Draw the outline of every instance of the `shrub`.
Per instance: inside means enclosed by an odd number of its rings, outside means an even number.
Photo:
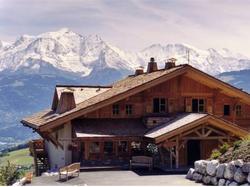
[[[21,174],[18,170],[19,169],[15,166],[17,165],[11,164],[8,160],[7,165],[3,166],[0,167],[0,185],[11,185],[15,182],[16,182],[17,178],[18,180]]]
[[[239,148],[242,142],[242,140],[237,140],[239,141],[235,141],[233,144],[233,150],[235,150]]]
[[[157,154],[158,152],[158,148],[155,144],[149,143],[147,146],[147,152],[149,152],[152,156]]]
[[[219,147],[219,152],[222,154],[226,153],[230,147],[231,146],[227,143],[225,143]]]
[[[218,149],[214,149],[212,152],[211,157],[210,155],[210,159],[217,159],[222,155],[220,151]]]

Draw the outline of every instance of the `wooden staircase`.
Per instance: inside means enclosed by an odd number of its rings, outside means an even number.
[[[38,140],[33,140],[29,142],[29,145],[31,156],[33,156],[34,159],[35,173],[36,176],[40,176],[41,174],[49,169],[49,162],[47,153],[45,148],[45,144],[43,139],[36,139]]]

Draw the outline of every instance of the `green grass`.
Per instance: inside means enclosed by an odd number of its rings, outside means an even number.
[[[9,161],[11,161],[9,162],[16,165],[31,166],[29,165],[33,164],[33,156],[32,158],[29,154],[29,149],[27,148],[23,149],[22,149],[14,151],[8,153],[8,156],[6,156],[0,157],[0,166],[2,165],[6,165],[8,160]]]

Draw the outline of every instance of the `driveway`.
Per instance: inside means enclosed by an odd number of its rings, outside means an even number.
[[[99,186],[132,186],[130,185],[137,186],[147,186],[145,185],[154,186],[169,185],[173,186],[177,186],[202,185],[186,179],[185,180],[185,175],[178,175],[158,174],[154,174],[140,173],[132,171],[126,170],[119,171],[101,171],[81,172],[79,177],[73,178],[66,182],[62,182],[58,181],[58,176],[49,176],[35,177],[30,185],[35,186],[44,186],[48,185],[52,186],[61,185],[61,186],[68,185],[74,186],[75,185],[79,185],[84,186],[82,185]]]

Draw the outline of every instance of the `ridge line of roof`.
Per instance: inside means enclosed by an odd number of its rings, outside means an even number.
[[[150,74],[150,73],[146,72],[141,73],[143,74],[137,75],[133,74],[126,76],[129,77],[136,77],[141,75]],[[171,68],[171,69],[174,68],[181,67],[181,66],[185,67],[183,66],[188,66],[188,64],[180,64],[178,65],[177,65]],[[169,69],[161,68],[163,69],[159,69],[152,72],[151,73],[157,72],[167,70]],[[121,80],[123,80],[122,78]]]
[[[81,87],[96,88],[112,88],[112,85],[106,85],[108,86],[100,85],[68,85],[64,84],[66,85],[62,84],[58,84],[57,83],[56,88],[59,87]]]

